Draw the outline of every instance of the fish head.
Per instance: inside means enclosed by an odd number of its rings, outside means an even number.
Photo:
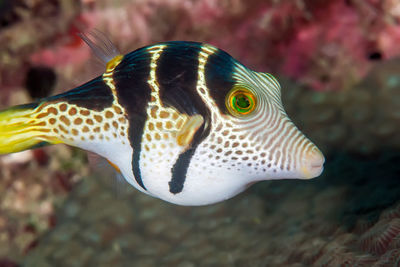
[[[321,151],[295,126],[286,113],[281,102],[281,87],[277,80],[271,75],[267,73],[256,72],[243,68],[236,71],[234,75],[236,81],[234,85],[227,93],[224,98],[224,107],[220,106],[221,111],[216,111],[213,115],[213,125],[208,139],[203,144],[210,149],[209,157],[227,163],[220,169],[235,169],[251,181],[288,178],[309,179],[319,176],[323,172],[324,157]]]
[[[225,52],[209,45],[202,45],[191,50],[187,49],[184,60],[178,60],[167,54],[176,55],[181,49],[171,52],[172,48],[167,46],[160,52],[156,66],[158,71],[158,82],[154,83],[153,91],[160,90],[160,101],[150,102],[148,106],[148,121],[144,129],[144,136],[150,135],[148,139],[142,139],[142,146],[146,149],[140,160],[140,170],[144,186],[149,194],[173,203],[183,205],[201,205],[215,203],[232,197],[257,181],[276,179],[309,179],[319,176],[323,169],[324,157],[319,149],[291,122],[283,108],[279,83],[272,75],[253,71],[238,62]],[[168,123],[178,130],[170,135],[171,139],[163,146],[157,138],[167,133],[166,129],[157,129],[157,125],[163,125]],[[162,123],[161,112],[169,112],[168,121]],[[189,87],[187,81],[193,81]]]
[[[203,97],[211,112],[209,125],[210,129],[206,138],[199,144],[193,157],[188,171],[187,180],[192,179],[193,192],[199,192],[201,187],[205,188],[209,200],[218,195],[224,199],[235,195],[257,181],[277,179],[310,179],[318,176],[323,172],[324,157],[322,153],[294,124],[286,114],[281,101],[281,89],[279,83],[272,75],[253,71],[241,65],[236,64],[228,87],[225,88],[209,82],[207,87],[209,94],[205,94]],[[198,185],[199,190],[195,190],[194,184]]]

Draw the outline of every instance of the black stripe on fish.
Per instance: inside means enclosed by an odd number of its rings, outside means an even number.
[[[11,111],[12,110],[16,110],[14,111],[20,110],[33,109],[37,108],[40,104],[41,100],[40,102],[36,102],[25,104],[14,106],[7,109],[7,110]]]
[[[171,181],[167,184],[169,184],[169,191],[174,194],[182,192],[186,178],[187,171],[192,158],[195,152],[197,147],[201,142],[208,134],[210,130],[209,124],[206,129],[204,123],[195,134],[190,148],[181,154],[179,156],[172,169],[172,176]]]
[[[132,166],[133,174],[137,183],[144,189],[146,189],[141,176],[140,164],[141,144],[144,126],[147,118],[146,109],[151,97],[151,89],[147,81],[149,76],[150,70],[151,54],[146,51],[146,48],[141,48],[130,53],[125,56],[115,69],[113,73],[113,78],[116,88],[118,101],[125,110],[127,114],[129,123],[128,136],[132,149],[133,147]]]
[[[233,87],[235,85],[235,81],[233,77],[233,73],[236,62],[229,54],[219,49],[216,52],[208,57],[208,60],[205,66],[205,76],[207,88],[209,89],[210,96],[212,97],[219,108],[220,111],[226,114],[229,114],[225,104],[225,98],[228,93]]]
[[[205,111],[205,106],[203,102],[196,91],[196,87],[198,75],[198,56],[201,49],[201,43],[175,41],[177,42],[168,42],[157,61],[156,75],[159,86],[160,98],[164,106],[173,107],[181,113],[187,114],[189,115],[198,114]]]
[[[197,147],[205,137],[209,134],[211,118],[209,110],[197,92],[196,88],[198,77],[198,59],[201,48],[201,44],[192,42],[169,42],[162,52],[157,62],[156,76],[158,82],[161,102],[166,106],[173,107],[180,112],[190,115],[199,114],[203,117],[205,122],[196,133],[188,150],[180,154],[172,169],[172,176],[169,184],[170,192],[174,194],[180,193],[183,189],[188,168],[192,157]]]
[[[70,104],[74,104],[80,107],[86,108],[91,110],[100,111],[111,106],[113,101],[113,95],[111,90],[108,86],[103,80],[102,76],[100,76],[82,85],[64,93],[43,99],[43,101],[64,101]]]

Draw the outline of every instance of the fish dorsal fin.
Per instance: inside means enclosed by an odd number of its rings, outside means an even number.
[[[121,58],[122,56],[118,49],[116,47],[111,41],[105,34],[98,30],[94,30],[87,33],[78,33],[79,37],[90,47],[92,51],[107,67],[111,63],[117,58]]]

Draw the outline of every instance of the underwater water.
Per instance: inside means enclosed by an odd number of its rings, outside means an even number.
[[[203,207],[183,207],[172,205],[144,195],[129,187],[117,191],[110,172],[106,176],[103,172],[88,177],[75,187],[65,203],[57,212],[57,225],[40,239],[39,245],[29,253],[23,263],[27,266],[256,266],[398,266],[400,257],[400,185],[400,152],[396,137],[398,126],[394,127],[392,132],[386,130],[384,134],[376,134],[375,128],[395,121],[391,114],[378,112],[387,100],[385,90],[398,93],[391,97],[399,100],[400,84],[387,83],[377,95],[370,95],[378,105],[372,106],[365,99],[366,88],[352,90],[353,104],[362,108],[351,116],[342,110],[346,107],[341,100],[343,96],[322,97],[320,93],[304,93],[304,89],[292,85],[292,94],[283,95],[289,113],[296,123],[302,112],[307,112],[308,116],[300,125],[306,134],[322,145],[326,158],[325,171],[320,177],[307,181],[294,180],[266,181],[255,184],[248,190],[233,199],[214,205]],[[381,76],[399,77],[399,61],[382,64],[366,78],[367,86],[372,86]],[[342,128],[341,134],[327,136],[316,130],[326,124],[333,129]],[[304,105],[297,99],[299,94],[314,100]],[[363,113],[366,121],[353,127]],[[312,111],[317,105],[320,109],[318,113]],[[360,92],[365,97],[358,97],[355,92]],[[291,114],[297,108],[301,108],[297,114]]]
[[[25,260],[25,266],[222,266],[343,266],[398,266],[400,212],[398,179],[400,171],[400,156],[398,151],[382,151],[381,155],[370,158],[359,158],[343,153],[332,154],[328,159],[325,172],[320,178],[310,181],[268,181],[256,185],[250,190],[231,200],[207,207],[181,207],[162,202],[144,195],[132,189],[116,196],[108,177],[93,176],[86,179],[74,189],[65,204],[57,213],[57,226],[42,238],[39,245],[29,253]]]
[[[209,42],[222,48],[256,70],[272,72],[282,85],[283,106],[292,120],[322,151],[326,158],[323,175],[311,180],[280,180],[259,182],[232,199],[213,205],[201,207],[185,207],[173,205],[141,193],[123,181],[117,181],[114,171],[108,166],[89,166],[86,153],[62,146],[49,147],[0,159],[0,266],[179,266],[400,266],[400,58],[399,4],[395,1],[310,1],[227,1],[155,0],[151,1],[20,0],[0,2],[0,108],[29,101],[33,98],[62,92],[94,77],[94,73],[104,71],[104,66],[93,66],[89,49],[75,34],[82,29],[100,28],[125,52],[157,41],[174,40],[191,40]]]

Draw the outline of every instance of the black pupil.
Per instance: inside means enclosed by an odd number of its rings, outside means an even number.
[[[248,108],[250,105],[249,99],[244,95],[238,95],[236,101],[237,106],[241,108]]]

